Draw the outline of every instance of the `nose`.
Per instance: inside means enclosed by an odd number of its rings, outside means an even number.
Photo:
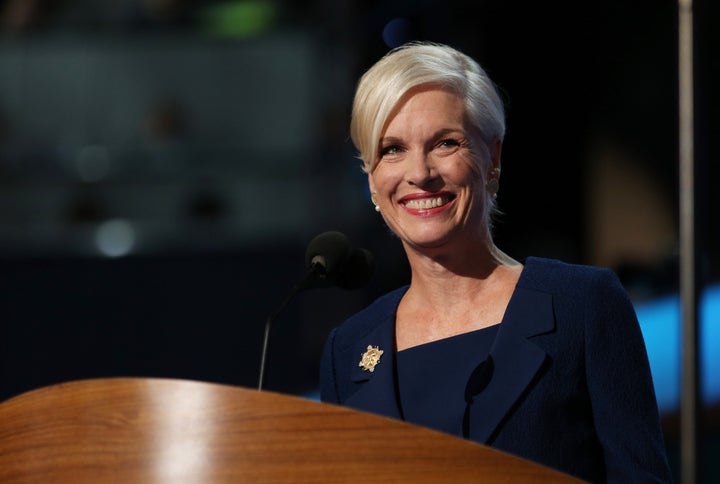
[[[406,172],[406,179],[411,185],[420,186],[427,185],[429,181],[435,179],[437,175],[435,164],[428,153],[419,151],[410,154],[407,159]]]

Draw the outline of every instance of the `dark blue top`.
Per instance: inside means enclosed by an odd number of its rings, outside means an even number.
[[[467,439],[558,469],[594,483],[666,483],[672,481],[666,454],[650,369],[642,335],[632,303],[617,276],[608,269],[569,264],[555,260],[531,257],[525,261],[523,270],[488,354],[487,348],[473,348],[462,353],[488,371],[476,372],[467,421]],[[409,397],[400,395],[395,347],[395,319],[398,306],[406,290],[407,286],[387,293],[329,333],[321,361],[320,382],[321,400],[393,418],[403,418],[402,405],[417,413],[425,403],[408,403]],[[384,352],[372,372],[359,364],[369,345]],[[445,413],[445,395],[435,392],[422,398],[432,400],[428,414]],[[457,362],[449,362],[444,369],[452,368]],[[443,374],[449,379],[455,370]]]
[[[489,327],[410,348],[397,353],[397,367],[400,402],[404,420],[461,437],[464,437],[463,422],[467,405],[465,391],[472,374],[477,367],[488,355],[499,326],[497,324]],[[438,402],[443,410],[438,412]]]

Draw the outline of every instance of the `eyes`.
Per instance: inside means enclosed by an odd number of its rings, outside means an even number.
[[[459,137],[446,137],[448,138],[443,138],[431,145],[431,152],[433,152],[440,156],[446,156],[455,153],[460,149],[468,146],[468,143],[466,139]],[[388,142],[385,146],[381,146],[379,154],[381,159],[395,159],[401,157],[408,149],[406,146],[398,142]]]
[[[398,154],[402,152],[402,148],[398,145],[388,145],[390,146],[383,147],[381,148],[380,153],[380,157],[383,158],[387,156],[397,155]]]

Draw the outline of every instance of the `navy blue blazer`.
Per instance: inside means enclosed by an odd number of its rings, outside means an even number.
[[[570,264],[550,259],[530,257],[526,261],[490,352],[493,368],[489,384],[470,402],[469,439],[551,467],[592,482],[672,482],[645,345],[632,303],[615,273],[607,269]],[[396,381],[394,330],[396,309],[406,289],[406,285],[385,295],[331,331],[324,348],[320,371],[321,400],[402,420]],[[385,351],[373,371],[364,370],[359,363],[369,344]],[[482,361],[488,355],[467,355]]]

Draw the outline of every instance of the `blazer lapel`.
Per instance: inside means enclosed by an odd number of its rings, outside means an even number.
[[[509,304],[490,353],[494,367],[492,377],[486,388],[479,394],[473,397],[469,418],[469,438],[479,442],[488,443],[503,419],[536,375],[546,357],[546,352],[527,339],[532,336],[552,331],[555,325],[552,307],[552,298],[550,294],[517,287]]]
[[[348,406],[398,419],[402,419],[395,383],[395,363],[394,326],[395,312],[393,311],[386,319],[371,332],[352,346],[353,356],[350,360],[353,367],[350,371],[352,381],[361,384],[360,388],[343,403]],[[368,350],[368,346],[382,350],[383,353],[372,371],[363,368],[359,365],[364,355]]]

